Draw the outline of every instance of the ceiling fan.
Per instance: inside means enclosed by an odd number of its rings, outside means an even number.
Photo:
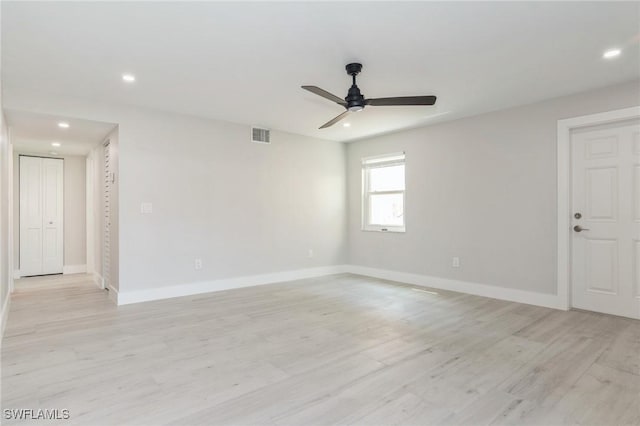
[[[322,97],[330,100],[346,108],[344,112],[321,126],[319,129],[328,128],[343,119],[351,112],[355,112],[362,111],[367,105],[376,106],[402,106],[425,105],[434,105],[436,101],[436,96],[420,96],[398,97],[367,99],[361,93],[356,83],[356,75],[360,73],[362,69],[362,64],[358,63],[351,63],[345,66],[347,74],[352,76],[352,85],[348,92],[348,95],[343,99],[316,86],[302,86],[300,87]]]

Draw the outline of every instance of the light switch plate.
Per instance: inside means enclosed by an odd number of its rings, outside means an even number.
[[[141,213],[144,214],[150,214],[153,212],[153,208],[152,203],[146,202],[142,203],[141,204]]]

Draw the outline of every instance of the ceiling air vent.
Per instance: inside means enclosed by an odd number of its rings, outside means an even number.
[[[270,130],[262,128],[254,127],[252,127],[252,142],[258,143],[269,144],[270,142]]]

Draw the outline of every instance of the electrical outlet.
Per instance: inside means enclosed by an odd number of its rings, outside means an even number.
[[[458,257],[453,257],[452,260],[452,267],[457,268],[461,267],[460,266],[460,258]]]
[[[314,256],[314,254],[313,249],[308,249],[308,258],[313,258]]]
[[[196,270],[201,270],[203,265],[202,264],[202,259],[200,258],[196,258],[194,262],[194,266]]]

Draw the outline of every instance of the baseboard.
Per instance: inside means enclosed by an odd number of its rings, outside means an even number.
[[[13,274],[13,278],[16,279],[20,279],[21,277],[21,271],[19,270],[14,270]]]
[[[3,303],[2,310],[0,317],[1,324],[0,325],[0,340],[2,340],[4,335],[5,330],[8,318],[9,309],[10,307],[11,295],[7,294],[5,302]]]
[[[86,264],[84,265],[64,265],[63,268],[63,273],[64,275],[71,274],[87,273],[87,268]]]
[[[566,311],[566,307],[562,302],[561,298],[557,295],[526,291],[477,283],[409,273],[367,267],[354,265],[346,265],[346,270],[353,274],[366,276],[420,286],[469,294],[514,302],[558,309]]]
[[[94,283],[101,289],[105,289],[104,279],[103,278],[99,273],[95,272],[92,275]]]
[[[349,273],[436,289],[446,290],[497,299],[557,309],[566,310],[562,300],[556,295],[514,289],[477,283],[368,267],[355,265],[337,265],[331,266],[303,269],[274,273],[198,282],[143,290],[121,292],[109,286],[109,297],[118,305],[123,305],[206,293],[296,280],[323,276],[340,273]]]
[[[307,278],[319,277],[339,273],[348,272],[346,265],[329,266],[303,269],[282,272],[215,280],[191,283],[187,284],[155,288],[133,291],[121,292],[113,294],[110,287],[110,297],[113,297],[118,305],[123,305],[155,300],[186,296],[219,291],[233,289],[291,281]]]
[[[110,284],[108,287],[109,296],[108,294],[110,300],[111,300],[117,305],[119,305],[123,303],[119,303],[119,294],[118,290],[113,287]],[[134,303],[136,302],[131,302]]]

